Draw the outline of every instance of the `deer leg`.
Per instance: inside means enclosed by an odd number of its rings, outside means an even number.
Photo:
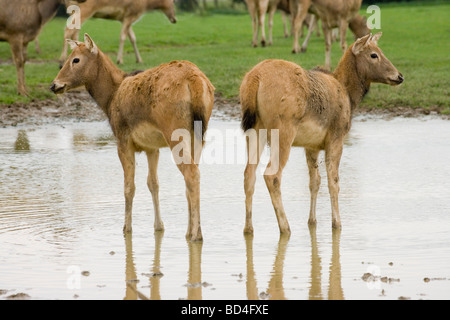
[[[17,89],[19,94],[24,96],[28,96],[28,93],[26,89],[25,82],[25,53],[26,47],[24,44],[21,36],[17,36],[10,41],[10,45],[14,62],[16,67],[18,85]]]
[[[282,171],[288,160],[292,143],[294,136],[290,137],[280,132],[279,141],[279,147],[277,151],[273,144],[271,144],[271,150],[270,161],[264,174],[264,178],[271,197],[272,202],[278,222],[280,233],[285,233],[290,234],[290,228],[286,217],[281,195],[281,185]],[[272,174],[275,168],[276,173]]]
[[[251,17],[252,23],[253,36],[252,41],[252,45],[253,47],[257,47],[258,35],[259,31],[258,27],[258,23],[257,10],[255,4],[252,2],[251,1],[248,5],[248,9]]]
[[[133,200],[135,192],[135,185],[134,181],[135,175],[135,151],[130,143],[119,143],[118,148],[118,154],[123,168],[124,174],[124,185],[125,207],[125,221],[123,231],[127,233],[132,231],[132,210]]]
[[[42,53],[39,42],[39,37],[36,37],[35,42],[35,50],[38,55],[41,55]]]
[[[124,45],[127,38],[127,32],[130,26],[127,22],[123,21],[122,24],[121,33],[120,31],[119,48],[117,58],[117,64],[123,64],[123,57]]]
[[[272,45],[273,43],[273,18],[276,10],[276,6],[275,8],[271,8],[269,11],[268,20],[269,18],[268,25],[269,34],[268,39],[268,45]]]
[[[306,1],[290,1],[290,10],[292,14],[292,31],[294,35],[294,40],[292,53],[300,53],[299,40],[299,33],[304,21],[308,11],[310,4],[310,0]]]
[[[185,164],[183,163],[178,165],[179,170],[180,170],[184,177],[186,186],[186,193],[188,204],[189,210],[188,229],[186,234],[186,238],[192,241],[202,241],[202,237],[200,219],[200,172],[196,164]]]
[[[247,149],[248,159],[246,168],[244,174],[244,187],[246,199],[245,201],[246,209],[246,217],[244,231],[245,234],[253,234],[252,215],[252,201],[256,179],[256,170],[260,160],[260,157],[264,149],[267,140],[267,136],[263,134],[258,134],[258,128],[254,137],[258,142],[251,140],[250,135],[247,140]]]
[[[261,30],[261,44],[264,48],[266,44],[265,23],[265,15],[267,11],[267,6],[261,6],[259,11],[258,14],[258,23],[259,27]]]
[[[315,26],[314,22],[316,19],[315,15],[311,15],[311,16],[308,28],[308,32],[306,37],[302,45],[301,52],[306,52],[309,41],[312,34],[314,30],[314,26]]]
[[[332,30],[323,25],[325,24],[323,23],[322,22],[324,35],[325,41],[325,66],[327,69],[331,69],[331,57],[332,35]]]
[[[202,236],[200,220],[200,172],[198,166],[194,161],[191,146],[191,141],[187,137],[183,136],[181,141],[177,139],[173,140],[172,134],[175,131],[170,128],[167,128],[162,132],[171,149],[173,155],[176,160],[177,166],[184,177],[186,188],[186,195],[188,203],[189,212],[188,227],[186,235],[186,238],[191,241],[202,241],[203,237]],[[192,130],[189,134],[189,138],[193,136]],[[180,157],[180,152],[184,153],[181,160]]]
[[[341,49],[342,49],[344,53],[347,49],[346,33],[348,28],[348,24],[347,20],[343,19],[342,19],[340,23],[339,29],[340,35],[340,39]]]
[[[310,225],[315,225],[317,221],[316,218],[316,204],[317,196],[319,189],[321,181],[321,177],[320,177],[318,160],[319,152],[318,150],[305,149],[306,158],[308,166],[309,171],[310,181],[309,185],[311,197],[310,206],[310,213],[308,223]]]
[[[131,42],[133,46],[136,58],[136,62],[138,63],[142,63],[143,61],[141,57],[137,46],[136,37],[131,25],[130,26],[128,30],[128,35]]]
[[[287,15],[283,10],[282,12],[283,29],[284,31],[284,37],[287,38],[289,37],[289,33],[287,25]]]
[[[341,223],[339,213],[338,201],[339,187],[339,166],[343,148],[343,141],[336,141],[335,143],[328,145],[330,146],[326,149],[325,158],[327,170],[328,186],[330,195],[332,212],[332,227],[337,229],[341,228]]]
[[[147,182],[147,184],[152,196],[153,203],[155,215],[154,227],[155,231],[160,231],[164,230],[164,226],[161,217],[160,213],[159,196],[159,183],[157,174],[157,170],[159,157],[159,149],[153,149],[155,150],[148,151],[147,154],[149,172]]]

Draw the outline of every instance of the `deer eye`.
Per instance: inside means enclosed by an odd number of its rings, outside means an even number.
[[[75,64],[80,62],[80,59],[79,58],[75,58],[73,61],[74,65]]]
[[[378,56],[376,53],[372,53],[371,56],[371,58],[375,59],[379,57]]]

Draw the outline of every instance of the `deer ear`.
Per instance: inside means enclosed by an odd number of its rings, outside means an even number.
[[[98,54],[98,49],[96,45],[90,36],[86,33],[84,37],[85,41],[86,48],[92,52],[90,53],[97,54]]]
[[[371,34],[369,34],[365,36],[356,40],[353,46],[352,51],[355,55],[358,55],[361,51],[365,50],[364,49],[368,44],[368,42],[371,36]]]
[[[71,49],[72,50],[73,50],[81,44],[81,42],[69,39],[66,39],[66,41],[69,45]]]
[[[377,46],[378,42],[378,41],[382,35],[382,32],[380,32],[372,36],[370,40],[376,44]]]

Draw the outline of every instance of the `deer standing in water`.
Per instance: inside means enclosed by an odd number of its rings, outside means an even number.
[[[352,113],[368,91],[372,82],[394,85],[400,85],[404,80],[402,75],[385,56],[377,44],[382,33],[359,38],[344,54],[333,74],[321,69],[305,70],[296,64],[282,60],[264,60],[246,74],[240,88],[240,96],[243,116],[242,127],[244,131],[266,129],[269,134],[273,128],[279,130],[279,150],[271,150],[271,156],[264,177],[275,211],[281,233],[290,233],[290,229],[283,206],[280,188],[283,168],[287,163],[291,147],[295,146],[304,147],[309,170],[311,198],[309,220],[310,225],[316,225],[316,201],[321,179],[319,172],[318,156],[320,151],[324,149],[332,213],[332,228],[341,228],[338,204],[339,180],[339,167],[345,136],[350,131]],[[253,233],[252,218],[252,200],[256,177],[255,172],[266,141],[260,142],[259,148],[252,156],[249,150],[255,150],[248,141],[248,162],[244,175],[244,186],[246,198],[246,220],[244,233]],[[266,174],[274,162],[278,162],[278,171],[274,174]]]
[[[199,143],[202,148],[202,136],[194,133],[194,121],[201,121],[204,135],[212,111],[214,100],[214,88],[206,76],[193,64],[187,61],[174,61],[137,74],[129,77],[114,64],[97,46],[86,33],[84,43],[71,40],[68,41],[73,50],[67,61],[52,84],[51,89],[54,93],[58,94],[84,85],[88,91],[107,116],[113,132],[117,139],[118,154],[124,170],[125,200],[125,217],[124,232],[131,232],[132,206],[135,190],[135,153],[143,151],[147,154],[149,170],[148,186],[152,195],[155,214],[155,231],[163,230],[159,205],[157,167],[159,156],[159,149],[168,146],[173,151],[180,143],[178,139],[171,139],[175,130],[184,129],[190,134],[192,144]],[[186,238],[195,241],[202,240],[200,221],[200,172],[193,154],[183,149],[183,158],[188,157],[190,161],[176,163],[185,180],[189,212],[189,223]]]
[[[89,0],[82,4],[78,5],[80,8],[80,23],[82,24],[88,19],[92,17],[120,21],[122,24],[120,35],[119,49],[117,57],[117,64],[123,64],[123,55],[124,43],[128,36],[133,46],[137,63],[142,63],[142,59],[139,52],[136,41],[136,37],[131,26],[140,19],[144,13],[153,10],[161,10],[167,17],[171,23],[176,23],[174,0]],[[79,29],[70,29],[66,27],[64,37],[64,39],[78,40],[79,33]],[[64,62],[68,53],[68,44],[65,40],[60,60],[61,66]],[[68,5],[73,4],[69,2]]]

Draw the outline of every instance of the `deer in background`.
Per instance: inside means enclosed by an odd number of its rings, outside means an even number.
[[[88,91],[107,116],[113,132],[117,140],[118,153],[124,172],[125,217],[124,232],[131,232],[132,207],[135,190],[135,153],[143,151],[147,154],[149,170],[148,186],[152,195],[155,214],[154,231],[164,230],[160,215],[159,200],[159,186],[157,172],[160,148],[170,147],[174,154],[180,142],[171,139],[175,130],[184,129],[190,134],[192,144],[199,143],[202,147],[202,136],[194,133],[194,121],[201,121],[203,134],[205,134],[214,103],[214,88],[206,76],[193,64],[187,61],[174,61],[134,75],[127,75],[115,66],[111,60],[99,49],[90,37],[86,33],[84,43],[68,40],[73,51],[51,86],[52,92],[59,94],[84,85]],[[188,240],[197,241],[202,240],[200,221],[200,172],[193,154],[183,149],[183,157],[190,159],[177,164],[178,168],[184,176],[189,213],[189,222],[186,236]],[[188,143],[183,135],[183,143]],[[196,152],[195,157],[199,157]]]
[[[359,39],[347,49],[333,73],[321,69],[305,70],[296,64],[282,60],[264,60],[246,74],[240,88],[240,96],[243,116],[241,125],[244,131],[255,129],[258,136],[259,129],[266,129],[268,134],[272,129],[279,130],[279,150],[271,150],[270,160],[265,173],[264,178],[271,197],[281,233],[291,233],[281,198],[281,184],[282,172],[288,160],[291,146],[304,147],[309,170],[311,199],[308,224],[316,225],[316,201],[321,180],[319,172],[319,152],[324,149],[332,213],[332,228],[341,228],[338,203],[339,181],[339,166],[345,138],[351,127],[352,113],[367,93],[372,82],[394,85],[400,85],[404,80],[403,76],[385,56],[377,44],[382,33],[374,34]],[[255,172],[266,141],[259,141],[266,136],[262,135],[255,140],[259,142],[259,149],[255,152],[248,139],[248,161],[244,175],[244,181],[246,212],[245,233],[253,233],[252,216],[252,201],[256,177]],[[266,174],[274,162],[278,163],[278,171],[274,174]],[[269,135],[267,142],[272,140]]]
[[[40,32],[44,24],[54,17],[60,4],[66,2],[61,0],[16,0],[12,1],[6,0],[0,0],[0,32],[0,41],[7,41],[11,48],[13,59],[17,72],[18,85],[17,89],[19,94],[27,96],[28,94],[25,83],[25,66],[28,44],[36,38]],[[81,3],[87,0],[78,0],[77,3]]]
[[[300,52],[299,41],[299,30],[302,25],[311,4],[313,5],[318,17],[321,21],[325,40],[325,67],[329,69],[331,68],[331,56],[332,34],[332,29],[337,27],[339,30],[340,41],[343,52],[347,50],[346,34],[349,24],[356,17],[361,6],[362,0],[290,0],[290,7],[293,19],[293,24],[292,28],[294,33],[294,41],[292,53],[296,53]],[[362,30],[354,33],[360,36],[364,33],[368,34],[371,31],[365,26],[361,26]],[[306,50],[306,45],[303,49]]]
[[[80,16],[81,25],[88,19],[92,17],[121,21],[122,25],[120,35],[119,48],[117,58],[117,64],[123,64],[123,53],[125,40],[129,37],[135,53],[137,63],[143,63],[137,46],[135,34],[131,26],[140,19],[144,13],[153,10],[161,10],[168,18],[171,23],[176,23],[174,0],[89,0],[84,3],[79,5],[81,17]],[[64,39],[78,40],[79,33],[79,29],[70,29],[66,27],[64,35]],[[65,40],[60,60],[61,66],[64,62],[68,53],[68,44]],[[71,0],[67,5],[72,5]]]

